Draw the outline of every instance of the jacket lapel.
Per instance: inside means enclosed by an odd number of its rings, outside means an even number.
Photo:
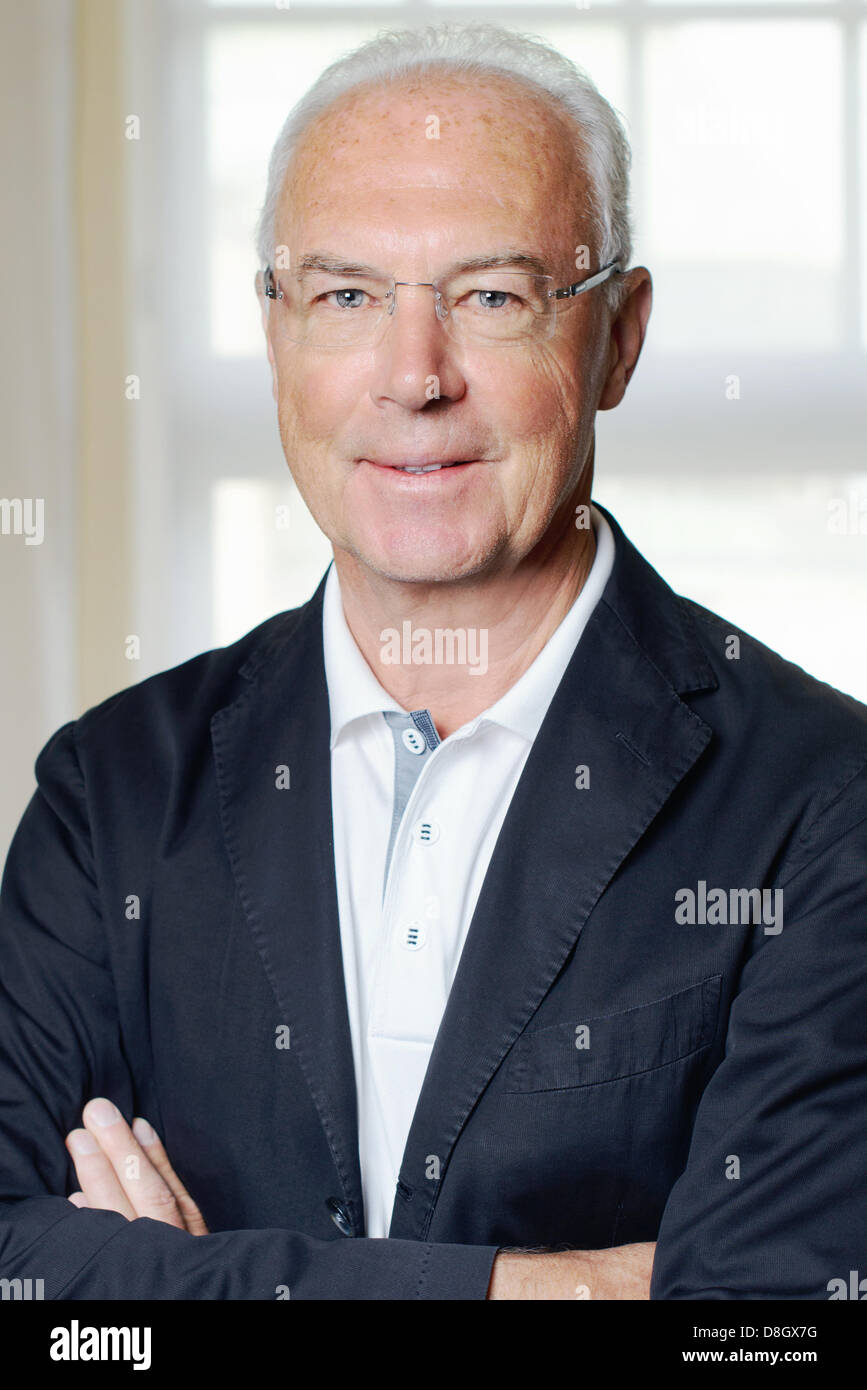
[[[617,543],[614,570],[549,708],[519,781],[486,875],[431,1057],[407,1142],[389,1234],[394,1237],[425,1239],[452,1149],[469,1114],[497,1067],[552,985],[607,884],[709,742],[712,730],[680,699],[677,692],[712,687],[717,683],[695,636],[688,612],[605,512]],[[427,1179],[426,1166],[432,1153],[440,1158],[440,1183]],[[589,768],[590,787],[576,790],[576,768]]]
[[[302,1070],[321,1120],[355,1231],[364,1230],[358,1150],[355,1082],[341,953],[332,834],[329,707],[322,648],[323,579],[309,603],[278,621],[276,634],[256,648],[239,673],[247,683],[239,698],[213,715],[211,729],[225,842],[247,920],[289,1034],[290,1046]]]

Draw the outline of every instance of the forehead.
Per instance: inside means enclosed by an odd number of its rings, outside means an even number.
[[[308,128],[298,145],[285,182],[278,211],[278,241],[289,241],[299,252],[339,235],[344,250],[350,238],[374,238],[384,249],[404,249],[415,240],[434,251],[473,232],[477,239],[493,236],[509,244],[529,237],[542,249],[556,245],[567,255],[578,231],[578,209],[585,205],[586,178],[581,164],[580,139],[573,123],[523,82],[494,76],[481,82],[449,74],[423,74],[384,86],[372,84],[345,94]]]

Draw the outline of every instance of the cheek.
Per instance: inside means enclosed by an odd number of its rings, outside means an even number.
[[[303,443],[308,449],[317,447],[327,448],[332,440],[339,437],[363,390],[349,363],[328,360],[302,365],[296,358],[287,356],[278,365],[279,420],[284,444],[291,442]]]
[[[586,429],[582,426],[583,391],[581,377],[573,365],[552,354],[537,353],[532,359],[525,358],[519,369],[500,372],[485,388],[503,439],[510,441],[512,466],[504,476],[503,502],[514,523],[532,532],[543,518],[546,522],[558,500],[575,486],[583,466]]]
[[[491,418],[497,425],[501,437],[520,449],[522,443],[555,450],[574,432],[580,420],[581,393],[580,384],[562,361],[552,356],[539,353],[533,356],[524,355],[519,363],[493,362],[482,378],[477,379],[479,398],[483,397]]]

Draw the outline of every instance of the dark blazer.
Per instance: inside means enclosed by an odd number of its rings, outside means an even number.
[[[243,638],[124,690],[55,732],[36,761],[38,785],[9,852],[0,901],[0,1276],[44,1278],[46,1298],[274,1299],[285,1285],[293,1298],[483,1299],[497,1247],[595,1248],[657,1240],[653,1299],[828,1298],[828,1283],[867,1263],[867,711],[667,587],[609,516],[618,549],[613,572],[549,708],[509,808],[477,905],[406,1145],[388,1240],[364,1239],[353,1068],[341,960],[332,842],[328,707],[321,638],[322,583],[306,605],[269,619]],[[73,1208],[64,1198],[77,1184],[62,1141],[94,1094],[151,1120],[213,1233],[200,1239],[153,1221]],[[749,920],[748,889],[782,890],[783,921]],[[727,920],[683,921],[690,889],[699,914],[712,889],[724,890]],[[277,788],[278,766],[289,766],[290,787]]]

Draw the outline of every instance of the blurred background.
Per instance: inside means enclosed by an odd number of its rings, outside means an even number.
[[[596,495],[665,578],[832,685],[867,701],[867,0],[555,0],[464,5],[442,0],[389,0],[377,5],[321,0],[0,0],[0,92],[2,96],[2,466],[0,470],[0,700],[0,859],[33,787],[33,758],[54,729],[113,692],[210,647],[230,642],[269,615],[309,598],[331,553],[296,493],[282,456],[254,292],[253,232],[271,146],[286,113],[324,65],[383,27],[482,17],[548,38],[585,69],[625,118],[633,149],[634,262],[650,266],[656,290],[648,340],[624,404],[598,417]]]

